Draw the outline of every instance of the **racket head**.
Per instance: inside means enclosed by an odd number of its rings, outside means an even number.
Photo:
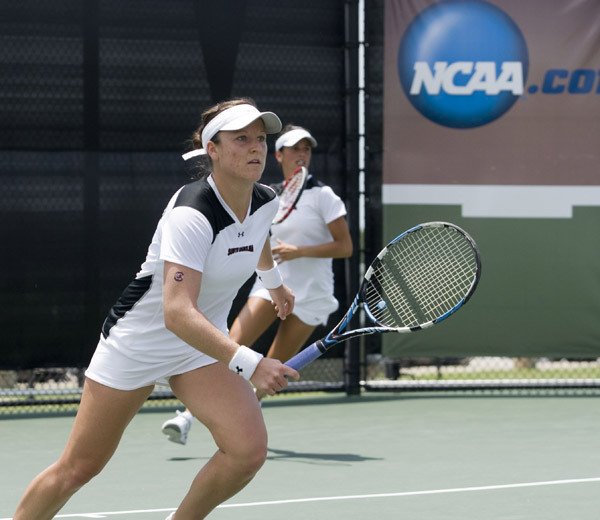
[[[278,224],[284,221],[290,214],[295,207],[305,187],[308,176],[308,171],[306,167],[300,167],[284,182],[281,193],[279,195],[279,207],[277,212],[271,223],[274,224]]]
[[[462,228],[448,222],[429,222],[413,227],[394,239],[382,250],[366,272],[360,291],[360,300],[367,316],[378,326],[402,332],[420,330],[441,321],[454,313],[468,301],[477,287],[481,274],[481,259],[476,243]]]

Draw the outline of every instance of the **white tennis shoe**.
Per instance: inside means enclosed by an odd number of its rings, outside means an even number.
[[[168,436],[169,441],[183,445],[185,445],[187,441],[187,437],[192,425],[193,420],[192,416],[188,418],[189,413],[177,411],[177,416],[164,422],[162,426],[162,433]]]

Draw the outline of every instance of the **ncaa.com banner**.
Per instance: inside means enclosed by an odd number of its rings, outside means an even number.
[[[411,346],[460,355],[475,355],[483,343],[492,355],[600,356],[600,231],[600,2],[596,0],[386,0],[385,7],[383,205],[385,239],[406,228],[426,220],[451,220],[468,229],[480,245],[483,263],[482,283],[470,305],[441,330],[401,340],[408,356]]]

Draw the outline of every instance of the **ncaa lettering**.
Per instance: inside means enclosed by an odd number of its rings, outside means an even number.
[[[499,76],[496,71],[496,62],[480,62],[458,61],[450,64],[443,61],[435,62],[432,71],[428,63],[424,61],[416,61],[413,68],[415,72],[410,89],[410,95],[419,95],[423,88],[430,95],[440,94],[441,90],[450,95],[471,95],[478,91],[491,95],[496,95],[504,91],[510,92],[516,96],[523,95],[523,63],[516,61],[508,61],[502,63]],[[465,84],[456,84],[457,76],[470,77]]]

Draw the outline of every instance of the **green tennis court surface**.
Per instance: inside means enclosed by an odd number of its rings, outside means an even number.
[[[263,409],[270,435],[268,460],[253,482],[242,492],[213,512],[211,520],[245,519],[329,520],[346,519],[490,520],[523,519],[597,520],[600,507],[599,399],[595,397],[540,397],[453,395],[404,396],[379,394],[359,397],[323,396],[310,398],[286,397],[267,399]],[[103,473],[75,495],[56,518],[100,518],[131,520],[161,520],[176,507],[196,472],[215,451],[209,432],[196,421],[186,447],[171,443],[159,432],[162,422],[173,415],[169,412],[138,414],[125,434],[119,449]],[[71,426],[72,417],[0,420],[0,441],[2,445],[0,520],[9,519],[28,481],[59,456]]]

